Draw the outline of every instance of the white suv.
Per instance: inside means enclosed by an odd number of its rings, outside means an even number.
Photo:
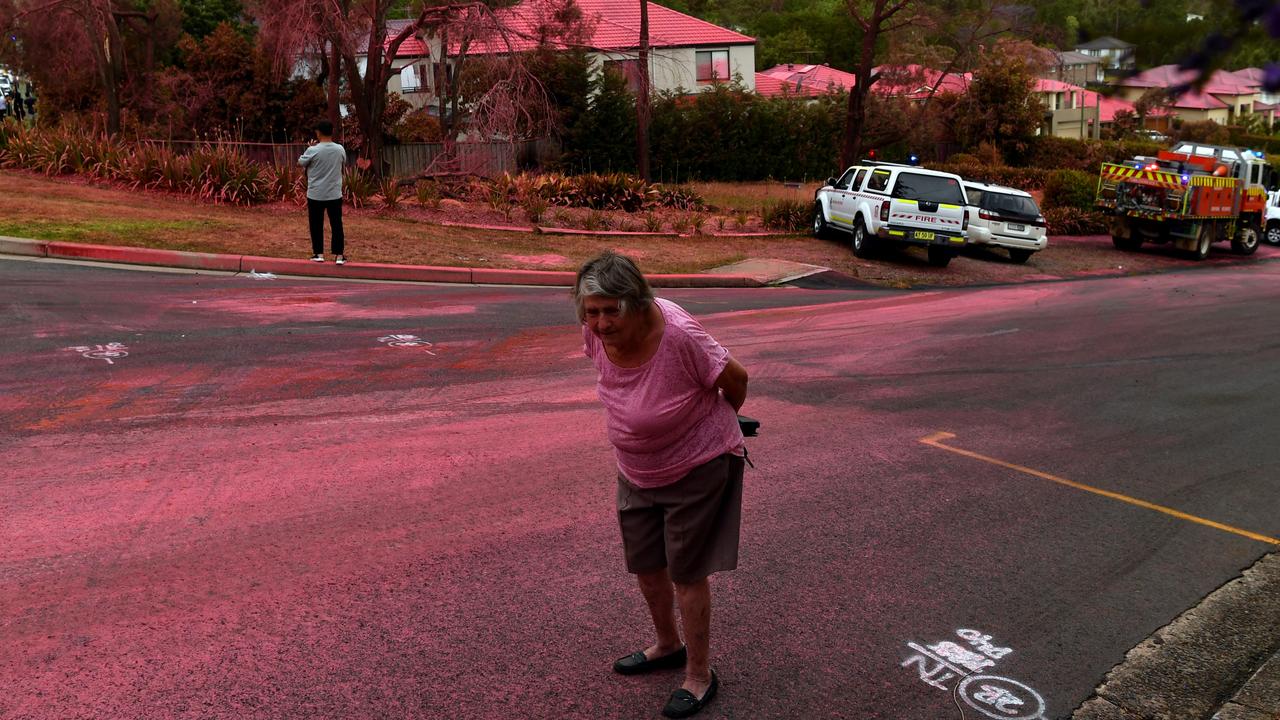
[[[1045,220],[1034,198],[1028,193],[1017,189],[965,180],[964,187],[972,215],[968,227],[968,237],[970,242],[977,245],[992,245],[1006,248],[1012,261],[1016,263],[1025,263],[1031,255],[1047,246],[1047,233]]]
[[[945,267],[966,243],[967,215],[961,177],[956,175],[905,165],[871,162],[850,168],[838,179],[832,178],[815,193],[813,232],[818,237],[827,236],[832,228],[851,233],[854,253],[859,257],[869,257],[877,243],[886,242],[926,247],[930,265]]]

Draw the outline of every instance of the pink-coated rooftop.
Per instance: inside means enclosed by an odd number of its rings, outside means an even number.
[[[634,50],[639,47],[640,4],[615,0],[576,0],[588,26],[587,36],[579,41],[566,41],[561,38],[549,38],[547,44],[554,48],[580,47],[593,50]],[[648,2],[649,44],[655,48],[703,46],[750,45],[756,43],[753,38],[653,3]],[[473,44],[469,52],[476,54],[496,54],[531,50],[539,45],[539,26],[545,26],[558,4],[547,0],[528,0],[497,13],[502,23],[515,31],[506,37]],[[451,53],[458,50],[457,44],[451,44]]]
[[[1170,64],[1152,68],[1119,82],[1121,86],[1135,88],[1170,88],[1191,83],[1196,77],[1196,71],[1179,69],[1177,65]],[[1200,92],[1215,95],[1248,95],[1256,93],[1259,83],[1235,73],[1219,70],[1213,73]]]
[[[846,90],[856,85],[856,78],[854,74],[824,65],[803,64],[786,64],[775,66],[756,74],[783,81],[794,90],[802,87],[820,93],[832,90]]]

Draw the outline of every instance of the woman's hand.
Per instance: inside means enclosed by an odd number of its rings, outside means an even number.
[[[744,404],[747,394],[748,376],[747,369],[730,356],[728,363],[717,379],[715,385],[722,391],[725,398],[737,413]]]

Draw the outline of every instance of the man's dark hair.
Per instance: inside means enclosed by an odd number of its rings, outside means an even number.
[[[315,130],[320,134],[324,136],[333,136],[333,124],[328,120],[321,120],[315,124]]]

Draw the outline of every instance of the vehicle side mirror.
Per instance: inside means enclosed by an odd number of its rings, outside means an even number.
[[[834,177],[830,177],[826,179],[826,185],[831,186],[835,186],[838,180]]]

